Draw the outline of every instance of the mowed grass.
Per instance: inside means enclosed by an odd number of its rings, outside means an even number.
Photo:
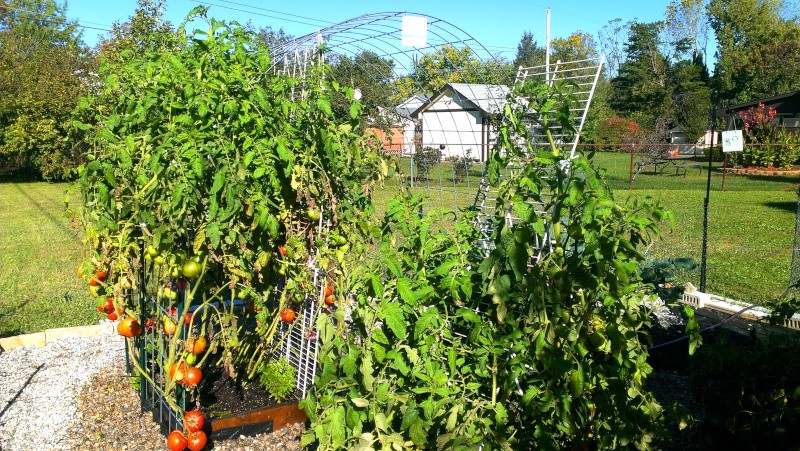
[[[711,187],[708,209],[708,236],[707,247],[708,259],[706,291],[744,301],[768,305],[780,296],[788,286],[795,229],[795,216],[798,202],[797,191],[800,177],[760,177],[727,174],[725,178],[725,191],[722,191],[723,174],[716,170],[721,164],[715,162],[711,177]],[[702,255],[703,214],[707,180],[707,159],[701,168],[693,167],[687,168],[686,175],[676,175],[674,168],[667,167],[661,174],[654,174],[651,166],[634,178],[633,189],[629,190],[629,175],[630,159],[627,154],[597,153],[594,159],[595,165],[605,170],[607,180],[614,190],[617,200],[652,197],[674,212],[675,220],[672,229],[666,226],[646,254],[650,257],[694,257],[699,263]],[[700,277],[699,272],[685,275],[686,279],[699,287]]]
[[[49,328],[96,323],[100,317],[84,282],[77,278],[75,271],[83,256],[82,233],[71,226],[64,212],[63,196],[68,185],[41,183],[0,183],[0,336],[40,331]],[[725,192],[721,191],[722,175],[713,170],[709,212],[707,291],[744,301],[768,305],[783,293],[788,283],[792,255],[799,177],[778,178],[728,175],[725,182]],[[664,224],[662,233],[644,253],[649,258],[690,256],[700,261],[702,250],[702,222],[707,170],[688,167],[686,175],[675,175],[672,167],[655,175],[650,167],[635,177],[632,191],[628,189],[629,156],[623,154],[597,153],[593,163],[603,171],[619,202],[652,196],[675,213],[674,227]],[[414,191],[427,196],[432,207],[450,210],[473,205],[480,178],[477,165],[468,177],[453,184],[446,162],[429,174],[416,180]],[[375,191],[374,200],[379,214],[385,211],[388,200],[398,192],[402,182],[389,180]],[[700,272],[680,275],[682,279],[699,286]]]
[[[76,270],[83,256],[82,234],[71,226],[65,214],[65,205],[63,201],[66,184],[32,183],[0,183],[0,337],[41,331],[49,328],[66,327],[96,323],[99,318],[94,302],[84,282],[77,277]]]

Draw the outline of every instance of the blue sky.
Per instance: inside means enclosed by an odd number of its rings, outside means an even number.
[[[326,26],[368,13],[391,11],[405,11],[432,16],[445,20],[469,33],[491,52],[512,60],[523,32],[531,31],[539,44],[543,45],[545,41],[546,9],[551,8],[551,38],[564,37],[577,30],[594,34],[611,20],[619,18],[624,22],[635,19],[645,23],[663,19],[668,0],[648,0],[637,2],[621,0],[578,0],[558,2],[554,5],[545,1],[496,0],[492,1],[457,0],[425,0],[387,1],[375,0],[313,1],[309,0],[277,1],[239,0],[209,0],[201,2],[211,7],[209,16],[224,20],[251,21],[254,25],[282,28],[289,34],[297,36],[308,34]],[[98,35],[108,32],[87,27],[108,29],[116,21],[125,21],[135,10],[136,0],[111,0],[104,2],[93,0],[70,0],[68,4],[68,17],[85,25],[84,40],[90,45],[95,45]],[[194,0],[167,0],[166,18],[178,24],[193,7],[202,3]]]

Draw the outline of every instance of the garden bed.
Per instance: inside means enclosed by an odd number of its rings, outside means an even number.
[[[773,167],[764,168],[762,167],[749,167],[745,168],[725,168],[724,171],[730,174],[745,175],[768,176],[800,176],[800,169],[793,168],[791,169],[781,169]]]

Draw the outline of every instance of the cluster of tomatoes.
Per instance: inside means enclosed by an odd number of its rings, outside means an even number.
[[[205,419],[203,414],[197,410],[193,410],[185,413],[183,418],[184,430],[174,430],[167,436],[166,441],[167,448],[171,451],[182,451],[186,449],[193,451],[199,451],[203,449],[207,442],[207,435],[203,430]]]
[[[109,297],[104,298],[99,298],[97,304],[97,309],[99,313],[105,314],[107,319],[111,321],[116,321],[123,313],[121,309],[115,307],[113,299]]]
[[[160,252],[152,246],[148,246],[145,250],[144,259],[159,266],[167,266],[170,276],[174,278],[184,277],[188,279],[193,279],[198,277],[202,270],[202,265],[203,255],[200,254],[189,257],[184,253],[168,254],[165,252]]]
[[[187,387],[193,387],[199,384],[202,379],[202,371],[199,367],[195,366],[200,355],[206,350],[207,344],[207,339],[203,336],[197,336],[199,337],[187,339],[184,343],[184,348],[187,356],[181,361],[175,362],[170,366],[169,373],[170,378],[177,383]]]

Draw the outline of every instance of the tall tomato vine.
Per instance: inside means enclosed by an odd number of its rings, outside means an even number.
[[[484,293],[492,301],[495,313],[489,325],[493,342],[500,345],[497,403],[509,410],[518,444],[543,449],[590,446],[605,449],[635,445],[644,448],[650,439],[661,408],[642,385],[652,368],[646,363],[650,312],[641,302],[645,290],[639,276],[638,264],[644,257],[636,250],[658,232],[657,223],[670,215],[649,201],[621,206],[585,157],[568,160],[569,156],[552,136],[548,148],[536,147],[523,139],[531,122],[549,135],[554,128],[573,134],[569,85],[526,84],[517,88],[513,100],[524,99],[510,102],[499,130],[499,152],[495,152],[489,168],[493,184],[498,187],[498,215],[495,219],[495,248],[479,267]],[[537,241],[553,247],[538,259]],[[507,213],[520,219],[510,223],[502,217]],[[521,169],[508,171],[510,164]]]
[[[100,96],[82,99],[76,126],[90,135],[92,146],[80,171],[82,218],[92,259],[84,265],[103,267],[109,275],[97,296],[113,296],[123,304],[125,291],[138,286],[137,272],[148,255],[140,250],[147,247],[176,269],[194,255],[202,261],[202,272],[186,304],[240,298],[249,300],[257,318],[256,336],[239,327],[233,311],[216,311],[223,326],[221,345],[226,351],[229,370],[252,378],[259,369],[276,329],[280,310],[302,299],[274,291],[276,279],[287,279],[285,286],[306,287],[304,261],[320,244],[316,230],[321,225],[343,236],[356,231],[359,219],[370,214],[369,188],[388,169],[384,161],[370,149],[359,123],[359,107],[350,90],[324,80],[325,66],[314,68],[302,79],[274,73],[267,48],[260,48],[244,28],[210,19],[208,31],[187,33],[183,24],[169,44],[119,63],[102,66],[103,87]],[[336,121],[330,108],[330,95],[341,91],[352,101],[349,122]],[[331,252],[325,268],[335,273],[336,254]],[[205,18],[205,8],[198,8],[186,19]],[[243,346],[243,336],[247,335],[259,345]],[[322,211],[322,220],[309,219],[314,211]],[[292,248],[287,257],[278,248]],[[170,271],[162,271],[162,278],[170,278]]]

